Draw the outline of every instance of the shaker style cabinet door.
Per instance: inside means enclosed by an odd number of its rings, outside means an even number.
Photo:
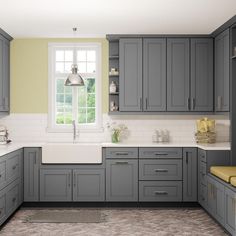
[[[144,38],[143,41],[143,111],[165,111],[166,109],[166,38]]]
[[[191,111],[198,111],[202,112],[207,111],[213,111],[213,92],[214,88],[213,79],[213,40],[209,38],[197,38],[195,39],[191,39]]]
[[[24,148],[24,201],[26,202],[30,202],[39,201],[39,169],[41,158],[41,149],[39,148]]]
[[[229,39],[230,41],[229,33],[229,29],[227,29],[216,37],[215,40],[215,111],[224,112],[229,111],[230,107],[229,100],[229,79],[230,75],[229,68],[230,58],[229,49],[230,51],[229,44]]]
[[[189,38],[168,38],[167,41],[167,111],[188,111],[191,109],[190,105],[190,93],[189,89],[190,83],[190,63],[189,42]]]
[[[195,148],[184,148],[183,151],[183,201],[186,202],[197,202],[197,183],[198,185],[197,176],[197,149]]]
[[[136,38],[124,38],[119,40],[119,64],[120,76],[119,81],[120,79],[119,89],[120,93],[119,100],[120,111],[142,111],[143,104],[142,95],[142,39]]]

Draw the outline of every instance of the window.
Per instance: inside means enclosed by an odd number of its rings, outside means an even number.
[[[93,129],[97,129],[101,127],[101,104],[100,100],[101,94],[101,67],[101,51],[101,47],[99,43],[95,43],[59,44],[51,43],[49,46],[49,128],[56,131],[64,129],[65,131],[71,129],[72,120],[75,120],[79,128],[85,128],[86,130]],[[78,71],[84,80],[86,86],[76,87],[64,86],[65,81],[71,71],[72,64],[78,64]]]

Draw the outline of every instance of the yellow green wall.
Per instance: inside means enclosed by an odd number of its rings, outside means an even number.
[[[48,113],[48,42],[100,42],[102,46],[102,109],[105,114],[108,110],[108,93],[107,95],[108,87],[108,43],[106,39],[31,39],[14,39],[11,43],[11,113]]]

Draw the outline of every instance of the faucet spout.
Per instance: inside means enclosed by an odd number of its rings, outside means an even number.
[[[73,143],[75,143],[76,139],[76,125],[75,120],[72,121],[73,131]]]

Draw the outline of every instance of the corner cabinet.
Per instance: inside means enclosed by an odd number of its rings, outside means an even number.
[[[229,29],[228,29],[219,34],[215,39],[215,111],[220,112],[226,112],[230,110],[229,97],[230,97],[229,92],[230,70],[230,45],[229,47],[230,40],[230,36]]]

